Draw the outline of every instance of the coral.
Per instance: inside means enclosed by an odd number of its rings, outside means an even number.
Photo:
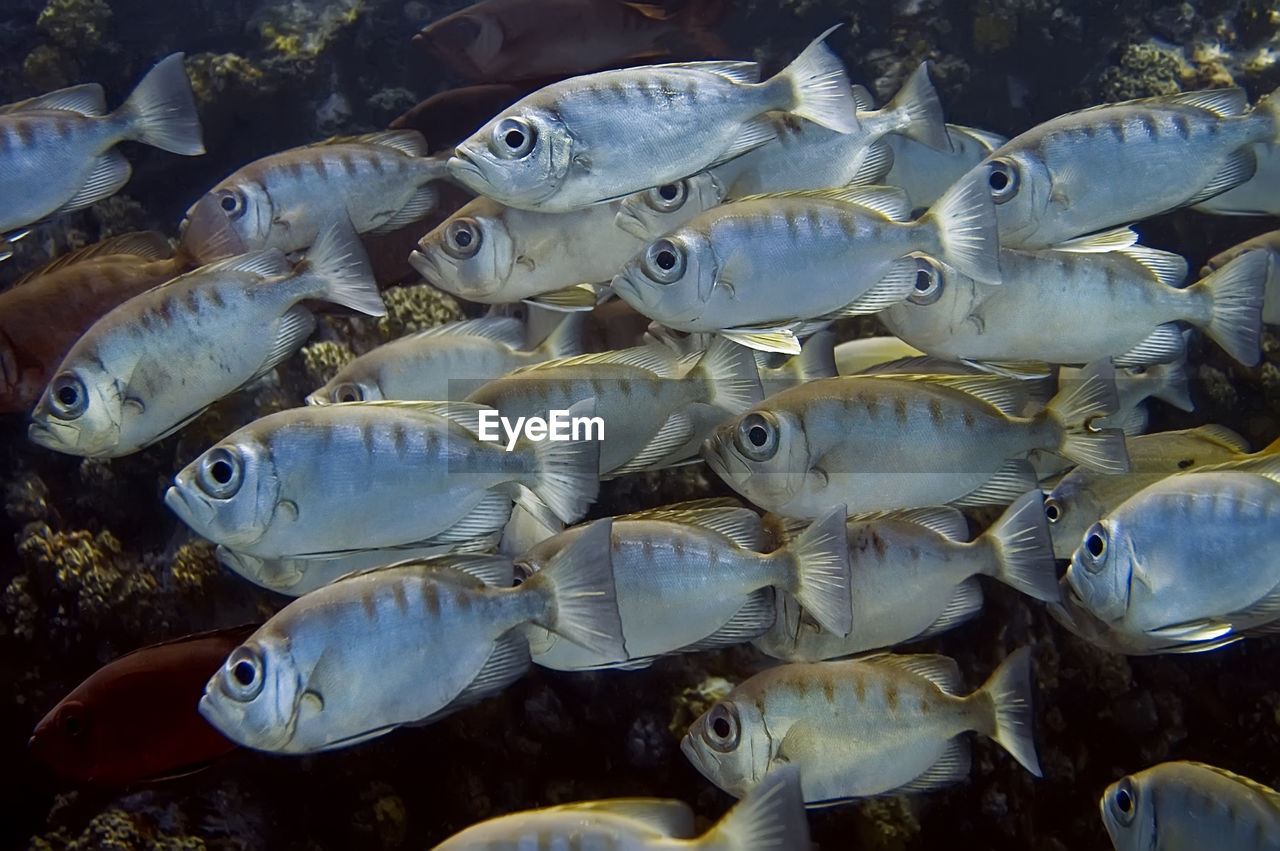
[[[23,75],[28,84],[35,88],[43,91],[66,87],[79,75],[79,69],[75,62],[50,45],[38,45],[23,60]]]
[[[734,685],[722,677],[708,676],[693,686],[684,689],[670,699],[671,719],[667,726],[668,731],[677,738],[682,738],[692,723],[731,691]]]
[[[175,554],[169,567],[169,573],[178,591],[183,594],[194,597],[202,596],[210,591],[214,582],[221,574],[219,564],[214,554],[214,545],[207,541],[197,540],[188,543],[179,548]]]
[[[325,2],[299,2],[295,0],[279,0],[265,4],[254,18],[260,38],[269,51],[286,60],[312,59],[324,51],[338,34],[357,20],[362,10],[364,0],[329,0]]]
[[[425,284],[418,284],[391,288],[381,293],[389,314],[378,321],[378,329],[384,341],[394,339],[409,333],[464,318],[460,305],[453,297]]]
[[[1104,71],[1099,82],[1099,91],[1103,100],[1114,101],[1176,93],[1183,90],[1183,81],[1191,76],[1192,72],[1180,50],[1153,41],[1141,44],[1129,44],[1122,51],[1118,65]]]
[[[5,500],[4,507],[9,517],[18,522],[28,522],[45,518],[49,512],[48,500],[49,492],[43,480],[34,474],[29,474],[17,478],[6,485],[4,495]]]
[[[260,87],[264,82],[264,72],[245,57],[235,53],[216,54],[212,53],[200,53],[186,59],[185,64],[197,102],[203,105],[216,101],[228,91],[250,90]]]
[[[37,26],[55,42],[64,48],[81,51],[96,47],[103,41],[105,29],[112,16],[112,10],[105,0],[51,0],[37,17]]]
[[[977,7],[973,23],[973,42],[976,49],[981,53],[997,52],[1008,48],[1014,41],[1017,35],[1017,16],[995,12],[990,3],[980,3]]]
[[[306,373],[312,386],[319,387],[333,378],[343,366],[354,358],[354,354],[348,345],[342,342],[322,341],[302,347],[301,353]]]
[[[23,640],[29,641],[35,638],[38,621],[38,605],[30,592],[30,579],[24,575],[19,575],[13,579],[5,589],[0,600],[7,617],[5,621],[15,636]]]
[[[127,195],[116,194],[94,204],[91,211],[99,226],[99,239],[104,239],[111,236],[144,230],[152,226],[152,221],[141,204]]]
[[[32,839],[30,847],[42,851],[130,851],[146,847],[155,851],[203,851],[207,846],[203,839],[186,833],[185,821],[172,804],[163,808],[156,806],[147,792],[127,798],[94,816],[77,836],[71,836],[65,827]]]
[[[898,851],[907,847],[908,843],[920,833],[920,824],[910,801],[901,795],[864,801],[858,808],[857,831],[859,839],[857,847],[871,849],[883,849],[887,851]]]
[[[387,848],[399,847],[404,843],[407,833],[407,810],[404,801],[389,784],[374,781],[361,794],[362,807],[352,816],[353,826],[357,833],[376,839],[376,847]]]

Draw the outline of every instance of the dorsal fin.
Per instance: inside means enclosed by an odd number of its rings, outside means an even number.
[[[753,84],[758,82],[760,77],[760,67],[758,63],[749,61],[693,61],[695,62],[666,63],[647,67],[652,68],[671,68],[695,70],[718,75],[734,82],[744,84]]]
[[[274,248],[266,248],[211,263],[196,270],[205,273],[216,274],[228,272],[245,272],[267,278],[275,278],[287,276],[293,272],[293,267],[284,253]]]
[[[418,157],[425,157],[428,153],[426,140],[418,130],[388,130],[366,134],[336,137],[314,143],[308,147],[321,147],[340,144],[364,144],[389,148],[409,156]]]
[[[1152,272],[1161,283],[1175,288],[1183,286],[1187,275],[1188,265],[1185,259],[1180,255],[1139,245],[1133,245],[1118,251]]]
[[[848,203],[863,207],[879,213],[892,221],[902,222],[910,220],[911,205],[904,191],[897,187],[869,186],[852,185],[813,190],[796,190],[765,193],[739,198],[737,202],[788,198],[826,200]]]
[[[875,379],[915,381],[934,384],[965,393],[986,402],[1010,417],[1019,417],[1028,399],[1026,387],[1018,380],[996,375],[891,375],[870,375],[865,377]]]
[[[740,506],[686,509],[659,509],[639,513],[647,516],[639,517],[629,516],[624,519],[635,519],[686,524],[710,531],[728,538],[739,548],[758,553],[764,544],[764,535],[759,516],[749,509]]]
[[[676,839],[692,839],[695,834],[694,815],[688,805],[681,801],[639,798],[619,798],[563,804],[548,808],[544,811],[593,813],[604,812],[640,822],[667,838]]]
[[[100,84],[90,83],[61,89],[11,104],[0,106],[0,114],[34,110],[63,110],[87,116],[101,116],[106,114],[105,92]]]
[[[451,322],[439,325],[408,335],[402,339],[422,339],[451,336],[472,336],[496,341],[518,350],[524,343],[524,328],[519,319],[493,316]]]
[[[59,270],[95,257],[118,256],[134,256],[147,261],[168,259],[172,254],[168,240],[164,235],[154,231],[145,231],[113,237],[81,248],[55,258],[44,266],[29,273],[21,278],[14,286],[20,286],[33,280]]]
[[[1212,772],[1224,778],[1240,784],[1255,793],[1265,798],[1272,807],[1280,810],[1280,792],[1253,779],[1235,773],[1223,768],[1203,763],[1187,760],[1187,764]]]
[[[1242,436],[1227,427],[1215,424],[1209,424],[1189,430],[1189,433],[1238,453],[1250,453],[1250,445]],[[1275,451],[1269,446],[1264,452]]]
[[[1103,253],[1120,250],[1132,246],[1137,243],[1138,235],[1130,226],[1126,226],[1074,238],[1052,246],[1053,250],[1077,253]]]
[[[568,357],[525,366],[513,371],[512,375],[533,373],[561,367],[571,367],[604,364],[629,366],[647,370],[665,378],[676,377],[678,361],[674,354],[664,347],[654,345]]]
[[[875,109],[875,100],[867,88],[861,85],[853,85],[851,88],[856,110],[860,112],[871,111]]]
[[[423,401],[379,400],[376,401],[338,403],[324,407],[334,408],[358,406],[368,408],[378,407],[414,411],[444,418],[459,425],[473,434],[478,435],[480,412],[494,410],[487,406],[469,402],[451,401]]]
[[[1245,114],[1249,107],[1247,95],[1243,89],[1237,87],[1178,93],[1158,98],[1167,102],[1192,106],[1208,110],[1222,117],[1237,117]]]
[[[959,696],[964,686],[958,666],[954,659],[945,656],[929,654],[911,655],[885,654],[868,659],[866,663],[880,666],[897,668],[925,678],[935,685],[944,693]]]

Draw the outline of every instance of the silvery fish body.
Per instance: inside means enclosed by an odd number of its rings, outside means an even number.
[[[300,302],[315,298],[342,304],[374,316],[386,313],[362,250],[353,232],[331,229],[304,262],[292,266],[278,250],[270,249],[205,266],[132,298],[97,321],[67,354],[35,409],[29,433],[32,440],[50,449],[90,457],[115,457],[139,450],[180,428],[214,402],[269,371],[295,351],[314,329],[314,318]]]
[[[728,646],[746,641],[767,628],[773,619],[773,588],[784,588],[806,600],[834,633],[847,633],[849,596],[848,556],[842,536],[843,512],[835,512],[789,546],[767,555],[757,552],[765,542],[758,515],[744,507],[652,511],[632,518],[615,518],[609,548],[592,555],[612,565],[626,645],[626,659],[605,658],[541,629],[529,636],[534,663],[559,670],[579,670],[620,665],[635,667],[671,653]],[[580,536],[582,529],[576,527],[542,542],[518,558],[516,571],[537,572]]]
[[[1086,425],[1091,418],[1114,411],[1115,397],[1109,369],[1100,365],[1084,380],[1062,390],[1045,409],[1029,417],[1022,416],[1026,391],[1015,380],[989,376],[848,376],[819,380],[775,394],[751,411],[717,429],[703,446],[702,455],[723,480],[756,505],[790,518],[814,517],[839,504],[845,504],[850,514],[948,504],[1007,504],[1036,486],[1036,477],[1024,458],[1033,448],[1049,449],[1101,470],[1124,471],[1123,434],[1117,430],[1091,432]]]
[[[435,207],[438,192],[430,183],[445,176],[443,161],[426,158],[426,142],[416,130],[398,130],[336,139],[294,148],[257,160],[231,174],[189,208],[182,234],[183,247],[203,262],[268,247],[289,253],[312,245],[329,221],[345,216],[358,233],[389,231],[423,217]]]
[[[970,170],[1008,140],[992,133],[949,123],[946,128],[951,144],[951,151],[939,150],[907,136],[894,134],[885,139],[893,154],[892,166],[882,183],[904,189],[913,209],[921,209],[929,207]]]
[[[223,667],[211,677],[199,706],[202,715],[229,738],[250,748],[280,753],[307,753],[351,745],[383,734],[400,725],[438,716],[494,694],[522,675],[529,666],[528,646],[519,629],[535,621],[603,650],[621,644],[608,566],[580,559],[570,552],[556,565],[517,588],[511,588],[511,564],[503,558],[481,556],[448,556],[423,562],[404,563],[349,576],[289,603],[229,656]],[[594,533],[608,535],[607,520]]]
[[[980,612],[983,596],[977,576],[988,575],[1037,599],[1055,602],[1059,596],[1050,538],[1038,491],[1032,491],[1016,501],[990,529],[971,541],[966,520],[958,510],[948,508],[916,510],[878,519],[850,518],[845,526],[852,578],[852,631],[845,637],[825,629],[792,597],[779,595],[777,618],[769,631],[753,641],[754,646],[771,656],[789,661],[815,661],[849,656],[934,635],[958,625]]]
[[[592,441],[519,443],[510,453],[499,443],[481,441],[476,435],[480,407],[453,403],[374,402],[302,407],[268,415],[231,434],[179,472],[164,502],[198,534],[236,551],[265,558],[317,555],[414,544],[449,531],[461,537],[459,525],[464,519],[471,538],[499,530],[508,520],[513,499],[526,501],[529,488],[565,522],[575,520],[596,495],[596,444]]]
[[[1135,245],[1110,252],[1001,250],[1001,286],[992,286],[971,280],[936,263],[921,262],[929,281],[881,314],[887,328],[909,344],[934,356],[958,360],[991,361],[1039,361],[1079,365],[1108,355],[1121,365],[1174,360],[1184,347],[1179,321],[1201,328],[1236,359],[1248,365],[1258,362],[1262,296],[1266,275],[1266,258],[1254,252],[1191,286],[1182,287],[1187,265],[1180,256]]]
[[[130,178],[130,165],[114,147],[122,141],[134,140],[178,154],[195,155],[204,153],[201,130],[182,54],[174,54],[157,63],[118,110],[106,115],[102,86],[92,84],[76,86],[0,108],[0,197],[5,198],[0,214],[0,260],[9,253],[2,235],[55,213],[80,209],[117,192]]]
[[[1006,248],[1044,248],[1106,228],[1140,220],[1177,208],[1196,204],[1248,180],[1255,172],[1254,144],[1275,141],[1278,133],[1275,100],[1266,97],[1250,112],[1242,89],[1222,89],[1168,95],[1083,109],[1051,119],[1009,140],[960,180],[985,186],[997,204],[1000,245]]]
[[[973,729],[995,739],[1032,773],[1041,776],[1032,738],[1030,655],[1025,647],[1009,656],[981,689],[965,697],[959,694],[963,686],[956,663],[948,657],[883,655],[852,661],[787,664],[769,669],[739,685],[691,726],[680,747],[700,773],[730,794],[741,797],[754,788],[771,769],[783,764],[799,766],[805,803],[817,807],[897,791],[921,791],[968,779],[969,744],[958,736]]]
[[[1234,634],[1274,622],[1280,614],[1280,465],[1275,454],[1267,454],[1166,477],[1138,491],[1088,529],[1073,557],[1065,579],[1078,600],[1099,619],[1128,633],[1178,641],[1186,645],[1220,643]]]
[[[469,395],[465,401],[492,407],[513,423],[520,417],[548,417],[551,411],[562,410],[588,399],[595,399],[595,415],[603,423],[603,440],[600,446],[599,474],[618,474],[649,467],[665,460],[683,460],[672,455],[683,448],[691,455],[697,448],[689,445],[697,430],[691,407],[704,404],[719,409],[720,417],[743,410],[761,398],[759,380],[751,351],[719,338],[708,348],[696,366],[687,370],[675,353],[656,345],[545,362],[490,381]]]
[[[1195,205],[1195,209],[1208,213],[1223,215],[1280,216],[1280,144],[1270,142],[1254,144],[1253,153],[1257,163],[1257,169],[1247,181],[1221,194]]]
[[[1201,763],[1180,761],[1162,763],[1125,777],[1108,787],[1100,802],[1101,817],[1116,851],[1280,851],[1280,793],[1258,782],[1217,767]]]
[[[482,303],[504,303],[545,296],[576,284],[609,282],[621,266],[642,247],[639,239],[615,226],[616,203],[598,205],[571,212],[553,213],[523,210],[483,197],[474,199],[420,239],[408,262],[432,285],[461,298]]]
[[[843,132],[856,132],[855,103],[842,65],[823,43],[824,33],[778,75],[758,84],[758,66],[751,62],[696,62],[623,69],[574,77],[536,91],[501,113],[459,146],[448,164],[451,175],[470,189],[512,206],[555,212],[568,211],[674,181],[744,153],[771,140],[774,132],[763,115],[780,109]]]
[[[1248,445],[1239,435],[1221,426],[1211,425],[1188,430],[1164,432],[1125,438],[1131,468],[1126,475],[1107,475],[1079,467],[1066,474],[1046,497],[1044,505],[1053,538],[1055,557],[1068,560],[1078,547],[1088,529],[1111,510],[1148,485],[1181,471],[1239,458],[1248,451]]]
[[[909,221],[905,197],[894,189],[856,187],[761,196],[716,207],[650,244],[613,279],[614,292],[639,311],[666,326],[688,332],[783,328],[807,319],[878,311],[907,297],[917,282],[918,253],[960,266],[983,280],[999,280],[996,247],[983,223],[991,223],[992,209],[982,193],[963,190],[947,197],[917,221]],[[747,343],[753,336],[742,332],[736,337]]]
[[[1129,437],[1144,434],[1148,424],[1147,399],[1159,399],[1180,410],[1190,412],[1196,410],[1190,392],[1185,354],[1176,360],[1165,363],[1141,364],[1117,368],[1115,375],[1118,402],[1117,413],[1094,421],[1094,428],[1120,428]],[[1059,381],[1079,380],[1081,373],[1079,368],[1063,366],[1058,369]]]
[[[578,323],[565,319],[542,345],[531,351],[522,350],[525,332],[519,320],[500,317],[488,317],[445,324],[403,337],[375,348],[341,367],[336,375],[307,398],[308,404],[388,400],[444,400],[461,395],[457,391],[465,386],[473,387],[518,368],[555,358],[576,355],[579,349]]]
[[[775,770],[747,797],[705,833],[696,837],[691,808],[678,801],[641,798],[615,799],[567,804],[497,817],[464,830],[437,846],[435,851],[558,851],[573,848],[619,851],[698,851],[807,851],[811,846],[797,768],[785,766]]]
[[[1221,268],[1244,253],[1255,251],[1265,254],[1268,261],[1268,268],[1262,317],[1265,324],[1280,324],[1280,230],[1265,233],[1245,241],[1222,252],[1210,259],[1202,271],[1202,275],[1207,275],[1216,270]]]

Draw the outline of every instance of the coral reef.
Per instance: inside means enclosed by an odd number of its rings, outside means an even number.
[[[378,330],[384,341],[394,339],[409,333],[464,318],[461,308],[456,299],[424,283],[415,285],[394,287],[382,292],[389,315],[378,320]]]

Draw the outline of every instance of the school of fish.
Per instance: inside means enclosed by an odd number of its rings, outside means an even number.
[[[540,666],[561,671],[640,669],[665,656],[749,644],[775,663],[737,685],[691,724],[680,749],[706,780],[742,801],[700,836],[684,803],[646,798],[584,802],[501,816],[445,840],[439,848],[809,848],[805,809],[968,781],[971,731],[992,739],[1037,778],[1032,647],[1012,647],[995,670],[965,672],[949,657],[894,651],[981,615],[984,581],[997,581],[1048,607],[1062,626],[1114,653],[1200,653],[1280,628],[1280,442],[1257,451],[1222,426],[1144,435],[1149,398],[1190,410],[1186,363],[1197,333],[1245,366],[1259,363],[1263,322],[1280,322],[1280,230],[1223,251],[1192,279],[1182,256],[1140,245],[1130,224],[1184,206],[1224,215],[1277,215],[1280,100],[1222,88],[1091,107],[1054,118],[1010,139],[947,123],[923,64],[883,108],[850,80],[823,32],[767,78],[756,62],[721,60],[709,2],[672,16],[649,3],[601,4],[599,27],[627,28],[629,40],[596,58],[592,41],[539,50],[549,24],[510,0],[487,0],[428,26],[416,40],[485,88],[486,107],[434,155],[416,126],[440,127],[463,103],[433,98],[383,132],[318,141],[245,164],[191,204],[175,251],[160,233],[120,236],[57,259],[0,295],[0,410],[29,413],[29,440],[52,451],[95,459],[127,456],[179,432],[216,402],[271,375],[313,335],[322,308],[377,317],[387,312],[360,236],[410,227],[438,208],[446,180],[477,196],[420,237],[407,262],[429,283],[475,306],[466,318],[364,351],[308,396],[231,432],[176,471],[163,503],[245,580],[294,598],[266,621],[140,649],[104,667],[50,711],[31,737],[31,753],[77,782],[119,783],[184,774],[240,746],[288,755],[347,747],[468,709]],[[89,83],[0,108],[0,260],[34,223],[112,195],[130,176],[116,143],[130,139],[188,156],[204,152],[181,53],[161,60],[115,113]],[[1116,849],[1280,849],[1280,794],[1221,768],[1180,761],[1141,769],[1103,792],[1100,815]],[[590,514],[603,480],[701,462],[737,494],[602,518]],[[608,310],[640,315],[639,332],[602,351],[588,343],[587,322]],[[838,319],[874,313],[895,338],[840,340]],[[156,693],[140,722],[120,693],[126,679]],[[973,507],[995,521],[975,530]]]

